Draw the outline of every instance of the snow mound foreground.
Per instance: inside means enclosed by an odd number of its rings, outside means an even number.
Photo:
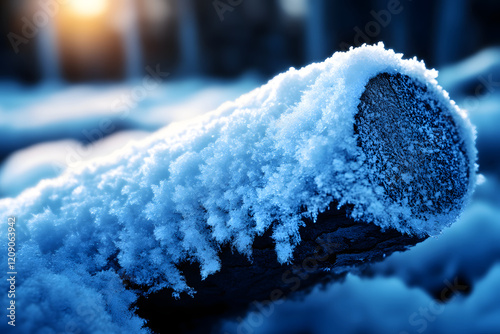
[[[380,44],[376,46],[364,46],[345,53],[337,53],[325,61],[278,75],[265,85],[196,120],[170,125],[141,141],[116,152],[105,159],[95,160],[77,170],[69,170],[59,178],[44,181],[15,198],[0,200],[1,238],[7,240],[7,216],[17,217],[18,288],[19,324],[27,331],[38,328],[67,332],[67,326],[90,332],[139,332],[143,322],[128,309],[138,295],[123,287],[122,280],[149,287],[149,292],[170,287],[175,293],[192,292],[176,265],[185,261],[198,262],[203,278],[219,270],[218,249],[228,243],[236,250],[251,257],[254,238],[271,228],[279,262],[291,261],[294,247],[300,242],[299,230],[304,217],[314,218],[332,203],[351,206],[353,218],[409,233],[423,235],[437,234],[458,217],[461,208],[468,200],[476,182],[474,131],[466,116],[437,84],[437,72],[426,70],[424,64],[414,59],[407,60]],[[411,139],[406,145],[399,142],[398,149],[407,149],[393,167],[389,156],[373,161],[372,153],[388,154],[390,145],[383,132],[363,142],[362,133],[370,129],[374,108],[359,103],[369,81],[381,73],[388,75],[400,74],[412,79],[429,94],[443,115],[437,118],[439,122],[450,122],[444,132],[420,138],[433,144],[409,147],[419,131],[428,132],[425,110],[413,107],[415,120],[400,137]],[[413,164],[420,155],[426,155],[427,162],[420,168],[401,170],[405,160]],[[443,157],[450,157],[449,166],[457,166],[451,174],[445,174],[439,164],[446,163]],[[465,183],[444,182],[447,176],[465,177]],[[439,148],[455,151],[446,156],[439,156]],[[458,193],[446,188],[437,195],[441,187],[459,186]],[[359,110],[365,110],[363,119],[370,122],[359,121]],[[0,286],[6,291],[8,282],[1,282]],[[416,95],[419,103],[428,98]],[[384,91],[380,91],[380,101],[385,99]],[[396,94],[404,100],[404,91]],[[450,139],[455,145],[444,145]],[[7,263],[5,251],[1,260]],[[88,322],[99,325],[92,329]]]

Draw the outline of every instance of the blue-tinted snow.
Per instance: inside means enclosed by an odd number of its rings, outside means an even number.
[[[0,201],[1,226],[5,227],[7,215],[15,215],[18,221],[18,271],[24,274],[18,278],[19,302],[25,311],[20,316],[21,331],[46,326],[59,333],[69,325],[92,333],[101,330],[105,332],[140,332],[141,321],[128,308],[136,297],[133,292],[124,290],[121,278],[156,289],[169,287],[178,292],[192,292],[175,265],[186,260],[198,261],[203,276],[216,272],[220,265],[216,254],[221,244],[230,243],[238,251],[251,256],[252,238],[271,228],[276,242],[277,258],[283,262],[290,260],[294,245],[300,241],[298,230],[301,225],[300,207],[306,206],[313,217],[334,199],[356,205],[355,215],[379,224],[404,229],[395,222],[386,222],[387,210],[366,180],[366,173],[352,131],[353,119],[360,96],[369,78],[381,72],[402,72],[425,82],[454,112],[454,117],[470,147],[473,143],[472,130],[464,112],[451,103],[435,81],[436,72],[426,70],[423,64],[415,60],[406,60],[380,46],[358,48],[348,54],[339,53],[327,61],[279,75],[266,85],[235,101],[226,103],[214,112],[200,118],[166,127],[146,139],[116,152],[108,157],[68,171],[59,178],[44,181],[15,198]],[[414,232],[427,233],[435,232],[452,221],[431,228],[415,220],[410,227]],[[116,255],[119,263],[119,270],[110,262]],[[471,162],[475,161],[473,148],[469,148]],[[1,228],[0,237],[5,239],[6,228]]]

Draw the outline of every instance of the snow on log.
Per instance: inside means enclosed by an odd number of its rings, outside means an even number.
[[[141,332],[144,321],[130,308],[142,292],[154,293],[149,300],[140,298],[138,315],[152,319],[151,326],[157,325],[153,308],[188,310],[198,305],[203,308],[240,306],[265,297],[277,289],[286,294],[341,274],[353,266],[376,260],[439,232],[456,220],[470,197],[476,182],[474,131],[466,116],[437,84],[435,71],[426,70],[424,64],[414,59],[408,60],[379,44],[336,54],[325,61],[279,75],[263,86],[204,116],[188,122],[173,124],[105,159],[96,160],[78,170],[69,170],[59,178],[45,181],[15,198],[0,200],[1,238],[7,240],[7,216],[16,217],[17,271],[24,274],[18,278],[19,324],[21,331],[47,327],[55,331],[68,331],[67,326],[86,332]],[[294,280],[302,269],[308,278]],[[1,282],[0,287],[7,290],[7,282]]]

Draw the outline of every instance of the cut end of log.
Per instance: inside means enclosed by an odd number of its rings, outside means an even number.
[[[464,198],[468,193],[470,178],[470,163],[466,150],[466,145],[452,116],[452,112],[437,99],[435,95],[428,91],[426,86],[405,75],[382,73],[370,79],[360,100],[353,130],[358,136],[358,144],[366,156],[366,163],[373,172],[370,176],[372,184],[383,188],[386,196],[395,203],[411,208],[412,215],[418,219],[426,220],[437,215],[444,215],[461,210]]]

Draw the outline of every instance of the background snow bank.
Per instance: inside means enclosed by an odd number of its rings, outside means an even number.
[[[106,120],[106,129],[113,128],[110,132],[101,131],[101,137],[123,129],[133,129],[147,131],[156,130],[172,122],[187,119],[207,112],[216,108],[225,101],[232,100],[249,91],[262,83],[262,79],[258,76],[250,73],[236,80],[228,81],[212,79],[196,78],[159,82],[155,85],[144,86],[143,80],[131,81],[119,84],[84,84],[69,86],[47,83],[32,87],[25,87],[8,82],[0,82],[0,88],[2,95],[0,102],[0,156],[8,154],[18,149],[49,140],[73,139],[85,143],[96,140],[93,136],[86,136],[85,133],[91,133],[102,128],[101,124]]]
[[[498,321],[500,310],[494,291],[498,290],[498,281],[500,277],[500,265],[496,264],[477,285],[475,290],[467,298],[455,293],[451,301],[444,305],[421,290],[409,288],[396,278],[385,279],[381,278],[365,279],[349,275],[344,283],[330,286],[326,290],[317,288],[302,301],[291,301],[281,305],[275,305],[270,317],[258,312],[251,313],[239,323],[225,323],[220,333],[244,333],[265,334],[284,333],[297,334],[302,333],[319,334],[342,333],[406,334],[411,333],[494,333],[498,328]],[[447,286],[443,283],[443,289]]]
[[[7,215],[17,217],[18,259],[20,302],[26,313],[22,323],[25,331],[43,324],[52,329],[66,326],[68,314],[78,314],[78,305],[72,296],[79,293],[100,316],[95,322],[112,331],[138,332],[143,322],[127,310],[136,296],[131,292],[124,293],[122,278],[155,290],[170,286],[176,293],[192,291],[175,265],[183,261],[197,261],[204,277],[220,269],[217,253],[220,246],[229,243],[238,251],[251,256],[252,239],[272,227],[278,259],[283,262],[290,260],[294,247],[300,240],[298,230],[305,215],[313,217],[335,199],[355,206],[356,217],[373,221],[382,226],[392,226],[406,232],[429,233],[438,231],[457,217],[436,226],[413,220],[409,211],[403,211],[410,225],[400,225],[398,219],[387,220],[391,215],[385,197],[373,189],[367,177],[372,171],[363,166],[363,158],[353,134],[353,123],[360,97],[369,79],[381,72],[404,73],[426,84],[451,111],[468,145],[472,176],[475,172],[472,130],[463,113],[451,103],[435,81],[435,72],[425,70],[424,65],[414,60],[401,60],[401,56],[378,45],[360,48],[346,53],[338,53],[326,61],[277,76],[266,85],[232,102],[225,103],[216,111],[196,120],[169,126],[136,144],[130,145],[108,157],[67,172],[57,179],[44,181],[15,198],[0,200],[1,238],[5,239]],[[43,301],[46,296],[61,294],[55,310],[52,303]],[[81,317],[76,325],[87,330],[85,317]],[[67,295],[57,286],[66,286]]]

